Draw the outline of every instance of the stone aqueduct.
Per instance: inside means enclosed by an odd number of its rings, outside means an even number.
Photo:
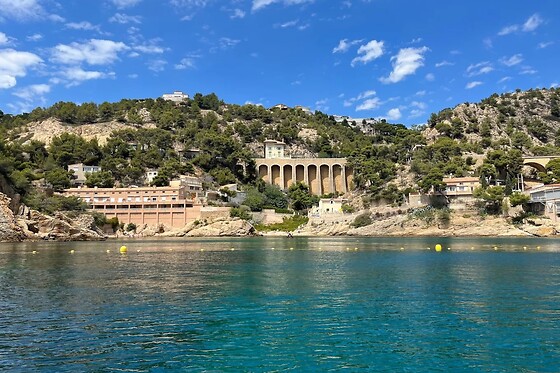
[[[347,167],[345,158],[260,158],[255,160],[259,176],[266,182],[279,186],[282,189],[287,189],[294,183],[298,181],[302,182],[309,186],[311,194],[318,195],[333,193],[339,193],[343,194],[350,190],[351,186],[353,173],[351,168]]]

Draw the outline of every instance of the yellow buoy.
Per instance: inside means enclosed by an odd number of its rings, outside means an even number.
[[[203,252],[204,250],[204,248],[201,248],[200,251]]]
[[[354,251],[357,251],[359,249],[356,247],[355,246]]]
[[[404,247],[401,247],[400,249],[401,251],[404,250]]]
[[[537,246],[537,250],[540,250],[541,247],[539,246]]]
[[[322,248],[320,247],[317,249],[322,250]]]
[[[449,251],[452,249],[449,247],[446,249]]]
[[[495,245],[493,249],[496,251],[498,250],[498,247],[496,246]]]
[[[121,254],[127,253],[127,247],[123,245],[124,246],[121,246],[119,250]]]
[[[110,253],[110,250],[106,250],[106,253]]]
[[[233,251],[236,249],[232,247],[230,250]]]
[[[294,250],[294,248],[292,247],[288,248],[291,250]]]
[[[435,250],[436,252],[440,252],[442,251],[442,247],[441,244],[436,244],[435,246]]]
[[[36,254],[37,254],[37,250],[36,252],[35,250],[31,253]]]
[[[74,254],[75,252],[76,251],[72,249],[71,251],[70,249],[70,254]]]

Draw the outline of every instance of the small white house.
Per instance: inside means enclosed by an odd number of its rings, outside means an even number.
[[[74,175],[74,184],[83,185],[86,180],[86,174],[93,173],[101,171],[101,167],[95,165],[89,166],[82,163],[77,163],[79,164],[74,164],[68,165],[68,171],[73,171]]]
[[[173,93],[169,94],[163,94],[162,97],[164,100],[169,101],[178,102],[182,102],[189,99],[189,96],[181,91],[174,91]]]
[[[323,217],[329,215],[343,214],[342,205],[347,202],[347,199],[339,198],[324,198],[319,200],[319,205],[312,208],[313,209],[309,212],[310,216],[319,217]]]
[[[265,153],[265,158],[268,159],[286,158],[285,153],[286,144],[284,142],[273,140],[266,140],[264,141]]]

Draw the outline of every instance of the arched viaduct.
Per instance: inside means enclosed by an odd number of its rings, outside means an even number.
[[[523,165],[534,167],[536,169],[540,172],[545,172],[547,164],[553,159],[560,158],[560,156],[525,156],[527,157],[523,157]]]
[[[352,169],[346,166],[346,158],[259,158],[255,160],[259,176],[266,182],[278,186],[282,189],[287,189],[297,181],[302,182],[309,186],[311,194],[318,195],[333,193],[339,193],[344,194],[350,189],[353,175]]]

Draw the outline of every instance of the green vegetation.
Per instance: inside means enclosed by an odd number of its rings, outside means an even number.
[[[351,224],[352,227],[357,228],[363,227],[369,225],[373,223],[373,221],[371,217],[371,213],[367,212],[361,214],[357,216]]]
[[[431,135],[427,140],[423,135],[424,126],[408,128],[401,124],[392,124],[385,121],[337,122],[334,117],[318,112],[309,114],[297,109],[269,110],[261,106],[226,104],[215,94],[195,94],[192,99],[178,104],[160,99],[124,99],[115,103],[83,103],[59,102],[47,108],[37,108],[29,113],[18,115],[0,114],[0,175],[12,191],[21,195],[24,203],[47,212],[67,208],[83,209],[83,206],[64,201],[49,193],[63,190],[71,185],[74,176],[65,169],[72,163],[101,166],[103,171],[87,176],[86,185],[102,187],[144,185],[146,170],[157,169],[159,173],[151,185],[167,185],[170,180],[182,174],[203,174],[206,178],[205,184],[215,188],[237,182],[248,195],[244,205],[253,212],[265,209],[305,211],[319,201],[303,183],[295,183],[285,192],[274,186],[263,183],[258,176],[254,160],[256,145],[267,139],[280,140],[321,157],[345,157],[353,171],[354,188],[365,194],[364,202],[383,201],[400,206],[410,191],[435,192],[445,189],[444,177],[475,176],[480,178],[483,187],[477,194],[484,213],[496,213],[500,208],[500,197],[511,195],[522,167],[522,155],[541,154],[560,154],[560,89],[540,89],[489,96],[479,104],[467,103],[432,114],[427,123]],[[28,122],[42,120],[54,117],[70,128],[84,124],[99,124],[112,121],[128,124],[129,128],[113,132],[104,144],[68,133],[54,137],[49,146],[24,135]],[[560,161],[551,161],[545,172],[533,175],[545,184],[560,181]],[[503,185],[503,190],[494,189],[496,184]],[[517,196],[512,196],[509,201],[516,201]],[[241,208],[236,214],[244,215]],[[303,128],[308,135],[301,135]]]
[[[302,225],[306,225],[309,219],[305,216],[295,215],[288,218],[284,218],[282,223],[277,223],[268,225],[264,225],[260,224],[255,225],[255,230],[265,232],[272,231],[279,231],[292,232]]]

